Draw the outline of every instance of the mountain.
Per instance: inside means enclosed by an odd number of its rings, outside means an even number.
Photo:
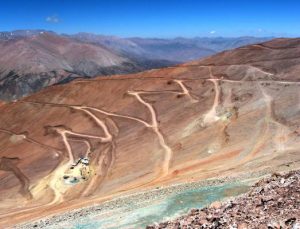
[[[46,33],[55,35],[55,33],[51,31],[43,30],[16,30],[12,31],[8,31],[0,32],[0,40],[3,41],[13,40],[18,38],[22,38],[35,36]]]
[[[150,39],[132,38],[128,40],[133,41],[145,50],[146,53],[153,58],[158,58],[165,59],[173,61],[185,62],[204,57],[226,50],[232,49],[243,46],[256,43],[260,43],[270,39],[270,38],[243,37],[232,38],[215,37],[217,38],[193,38],[189,39],[185,38],[168,39]]]
[[[106,36],[87,33],[79,33],[69,36],[80,41],[103,45],[108,48],[117,52],[136,59],[142,58],[162,60],[166,60],[177,63],[181,63],[197,59],[211,55],[221,51],[231,49],[250,44],[259,43],[272,39],[270,38],[243,37],[231,38],[225,38],[221,37],[211,38],[181,38],[169,39],[147,38],[123,38],[112,36]]]
[[[128,59],[120,56],[110,51],[103,47],[87,44],[83,44],[64,37],[59,36],[54,34],[41,32],[37,35],[22,37],[17,36],[16,38],[7,40],[0,40],[0,47],[1,58],[0,63],[0,79],[1,84],[0,88],[1,94],[0,98],[6,100],[14,99],[32,92],[36,91],[46,86],[60,82],[73,77],[86,76],[93,76],[97,74],[107,74],[116,73],[121,71],[130,72],[135,68],[133,63]]]
[[[300,110],[299,106],[300,90],[300,39],[277,39],[264,43],[242,47],[199,60],[176,66],[126,75],[80,79],[64,84],[48,87],[23,99],[0,106],[0,170],[0,227],[6,228],[21,222],[28,221],[55,214],[51,218],[33,222],[30,227],[55,226],[61,228],[139,228],[175,216],[196,203],[205,206],[212,201],[236,195],[245,191],[259,178],[274,172],[287,171],[300,168]]]
[[[194,43],[193,39],[185,39],[190,42],[183,41],[178,41],[174,39],[158,39],[136,38],[122,38],[110,36],[105,36],[86,33],[80,33],[70,36],[76,39],[84,42],[88,42],[102,45],[108,48],[117,52],[136,59],[143,58],[163,60],[166,60],[177,63],[184,62],[188,60],[193,60],[202,57],[217,53],[214,50],[202,47]]]
[[[268,38],[249,38],[245,40],[244,38],[231,39],[221,38],[217,43],[212,40],[212,49],[204,47],[210,43],[205,39],[205,45],[201,46],[202,41],[185,39],[166,40],[158,39],[148,39],[134,38],[128,39],[109,36],[103,36],[85,33],[81,33],[73,35],[68,35],[64,34],[60,35],[50,31],[40,30],[17,30],[9,32],[0,32],[0,99],[8,101],[14,100],[40,90],[45,87],[55,84],[68,82],[76,78],[81,77],[90,78],[99,75],[106,75],[130,73],[138,72],[143,70],[169,66],[188,60],[192,60],[215,53],[217,51],[235,47],[233,43],[240,45],[266,40]]]

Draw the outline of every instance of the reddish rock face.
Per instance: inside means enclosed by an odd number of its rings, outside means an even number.
[[[212,208],[216,208],[216,209],[220,208],[221,204],[222,203],[218,201],[214,201],[216,202],[211,203],[210,207]]]
[[[241,223],[238,225],[238,229],[248,229],[248,224],[246,223]]]
[[[102,201],[117,195],[132,193],[142,189],[188,181],[193,181],[220,177],[258,174],[275,170],[288,170],[299,166],[299,134],[300,116],[299,107],[300,39],[280,39],[258,45],[248,46],[235,50],[226,52],[198,61],[170,68],[149,71],[136,74],[86,80],[77,80],[64,85],[52,86],[24,99],[0,107],[0,155],[2,168],[6,168],[7,160],[13,161],[11,170],[1,169],[0,174],[1,183],[0,192],[0,224],[6,226],[18,222]]]

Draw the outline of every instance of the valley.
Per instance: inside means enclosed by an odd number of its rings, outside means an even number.
[[[24,98],[0,106],[0,143],[2,147],[0,151],[0,173],[1,187],[0,226],[5,227],[93,205],[99,205],[125,196],[164,190],[177,185],[190,187],[181,192],[174,191],[179,195],[178,200],[187,192],[206,193],[210,190],[221,190],[212,200],[217,200],[241,193],[250,185],[260,177],[275,171],[286,171],[299,168],[300,164],[299,152],[300,124],[299,59],[300,39],[276,39],[259,45],[251,45],[220,53],[210,57],[172,67],[145,71],[134,74],[74,80],[66,84],[51,86]],[[145,217],[166,203],[158,200],[155,205],[146,209]],[[186,208],[182,208],[170,213],[169,217],[173,217]],[[167,201],[176,201],[177,196],[166,195]],[[193,199],[184,203],[189,207],[193,207]],[[98,216],[97,222],[105,224],[105,219]],[[202,201],[199,205],[204,206],[209,202]],[[154,221],[163,219],[152,216]],[[124,220],[125,226],[132,223]],[[130,210],[134,219],[136,214]],[[122,215],[122,206],[120,212],[117,216]],[[147,221],[142,226],[152,223]],[[108,212],[109,217],[116,218]]]
[[[79,78],[92,78],[98,76],[109,76],[117,74],[124,74],[140,72],[149,69],[153,69],[171,66],[188,61],[194,60],[224,50],[238,47],[249,44],[270,40],[272,38],[239,37],[237,38],[212,38],[208,39],[194,38],[166,39],[134,38],[125,38],[110,36],[99,35],[90,33],[66,34],[59,34],[52,31],[42,30],[17,30],[8,32],[0,32],[0,100],[7,101],[13,101],[39,91],[45,87],[57,84],[64,84]]]

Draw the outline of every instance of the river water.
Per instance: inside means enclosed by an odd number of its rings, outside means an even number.
[[[103,228],[112,229],[119,228],[117,229],[144,228],[148,225],[157,222],[162,222],[187,213],[192,208],[201,208],[207,206],[212,202],[243,193],[249,189],[249,185],[246,183],[236,182],[213,186],[199,187],[182,190],[181,192],[172,194],[161,198],[157,198],[154,200],[145,200],[133,201],[129,204],[115,209],[88,216],[83,217],[71,222],[65,222],[52,227],[53,228],[94,229]]]

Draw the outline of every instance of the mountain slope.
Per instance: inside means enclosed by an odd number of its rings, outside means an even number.
[[[106,36],[87,33],[80,33],[68,36],[80,41],[103,45],[108,48],[129,57],[138,59],[141,58],[159,60],[166,60],[177,63],[181,62],[181,63],[197,59],[214,54],[218,52],[243,46],[256,43],[260,43],[272,39],[270,38],[242,37],[232,38],[225,38],[221,37],[211,38],[180,38],[170,39],[148,38],[123,38],[112,36]]]
[[[20,37],[10,40],[0,41],[0,53],[1,57],[0,66],[1,94],[0,98],[5,99],[16,98],[38,90],[43,87],[59,82],[69,77],[88,76],[92,76],[103,73],[104,74],[116,73],[122,71],[129,72],[135,68],[134,64],[128,59],[120,56],[102,47],[89,44],[84,44],[62,37],[49,33],[39,33],[41,34],[25,37]]]
[[[300,166],[299,150],[300,142],[299,72],[300,58],[297,54],[300,50],[300,39],[278,39],[258,45],[253,45],[221,53],[208,58],[174,67],[148,71],[129,75],[118,75],[107,78],[99,77],[89,80],[79,79],[63,85],[52,86],[19,101],[2,105],[0,109],[0,143],[1,147],[0,178],[1,182],[0,193],[0,223],[4,226],[103,201],[118,196],[183,182],[202,181],[213,178],[224,179],[228,176],[238,177],[237,181],[242,182],[244,176],[252,178],[274,171],[289,170]],[[87,158],[79,161],[80,157]]]
[[[59,35],[51,31],[37,30],[19,30],[10,32],[0,32],[0,99],[9,101],[14,100],[37,91],[48,86],[59,83],[65,83],[79,77],[89,78],[99,75],[105,75],[131,73],[154,68],[169,66],[188,60],[192,60],[215,53],[216,52],[198,44],[202,42],[186,39],[184,41],[155,39],[127,39],[110,36],[103,36],[85,33],[81,33],[74,35]],[[263,40],[266,38],[249,38],[245,43],[249,43]],[[221,39],[217,45],[229,42]],[[239,44],[241,37],[235,40]]]

